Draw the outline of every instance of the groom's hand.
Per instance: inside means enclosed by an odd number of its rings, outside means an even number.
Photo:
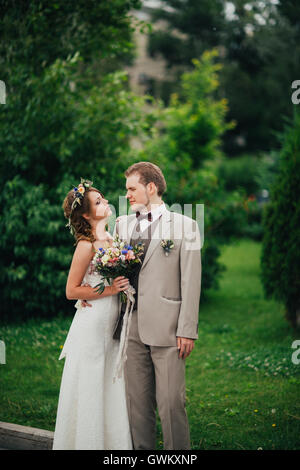
[[[177,337],[177,347],[179,351],[179,358],[181,358],[186,359],[190,354],[194,347],[194,340],[189,338],[179,337]]]

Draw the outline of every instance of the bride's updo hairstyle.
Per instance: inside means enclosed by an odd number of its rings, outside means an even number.
[[[91,226],[89,222],[82,214],[90,214],[90,201],[88,197],[88,192],[94,191],[98,193],[103,197],[103,194],[97,189],[92,186],[92,182],[85,180],[81,180],[81,184],[76,188],[70,190],[64,200],[62,207],[64,212],[64,216],[68,219],[68,224],[66,225],[74,236],[77,244],[81,240],[87,240],[93,243],[96,239],[93,235]]]

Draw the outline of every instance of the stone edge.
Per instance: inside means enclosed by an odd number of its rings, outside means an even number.
[[[0,448],[11,450],[50,450],[52,449],[54,433],[50,431],[16,424],[3,422],[0,422]]]

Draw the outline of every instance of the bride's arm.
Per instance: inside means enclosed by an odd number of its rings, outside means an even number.
[[[117,278],[114,282],[112,286],[106,286],[102,294],[97,293],[95,288],[85,286],[81,286],[82,281],[86,271],[93,256],[92,244],[88,241],[82,240],[78,242],[78,243],[74,253],[66,285],[66,295],[67,299],[72,300],[82,299],[89,300],[93,300],[116,294],[121,290],[121,286],[127,285],[127,280]]]

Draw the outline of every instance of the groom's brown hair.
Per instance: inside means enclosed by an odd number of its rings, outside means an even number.
[[[165,179],[163,174],[160,168],[156,165],[150,162],[146,162],[142,161],[132,165],[127,169],[125,173],[125,178],[132,174],[137,173],[140,177],[139,182],[146,186],[148,183],[153,182],[157,188],[157,192],[158,196],[162,196],[165,191],[166,191],[167,187]]]

